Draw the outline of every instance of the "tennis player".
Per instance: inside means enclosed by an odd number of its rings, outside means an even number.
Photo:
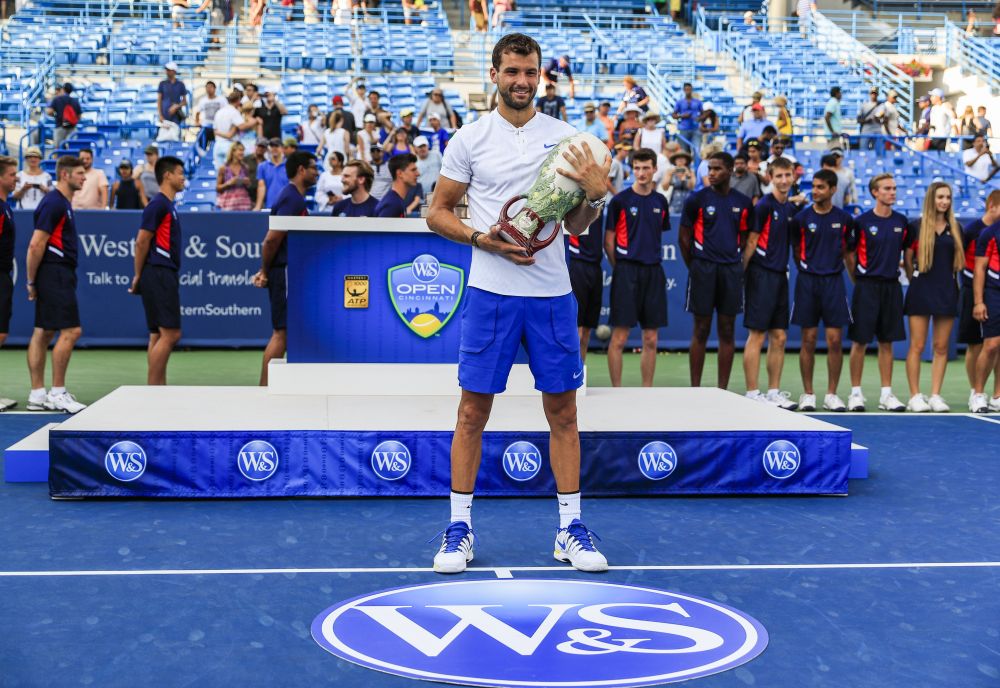
[[[580,446],[576,415],[576,392],[583,380],[574,302],[564,252],[559,246],[546,247],[530,258],[520,248],[501,240],[495,223],[506,200],[527,190],[553,145],[577,132],[571,125],[535,111],[533,99],[540,79],[541,49],[535,40],[518,32],[504,36],[493,48],[491,78],[499,92],[499,108],[455,133],[447,148],[427,221],[429,228],[447,239],[473,246],[469,283],[463,308],[458,377],[462,392],[451,453],[451,518],[434,561],[435,572],[460,573],[473,558],[474,535],[471,524],[471,503],[481,456],[481,439],[496,394],[503,392],[518,349],[523,341],[551,432],[550,461],[557,487],[560,521],[554,548],[555,557],[585,571],[606,571],[607,560],[594,546],[589,529],[580,520]],[[562,174],[578,182],[587,198],[563,220],[571,234],[580,234],[598,218],[604,203],[610,166],[597,163],[592,150],[570,147]],[[472,227],[459,220],[454,208],[467,193]]]

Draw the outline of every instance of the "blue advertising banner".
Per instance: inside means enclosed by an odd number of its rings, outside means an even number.
[[[261,213],[180,213],[184,244],[180,276],[183,337],[180,346],[264,346],[271,335],[270,315],[266,290],[252,287],[252,277],[260,267],[260,243],[267,231],[268,216]],[[128,293],[134,272],[134,242],[141,215],[138,211],[80,211],[74,214],[79,237],[78,296],[83,334],[79,346],[145,346],[149,340],[141,299]],[[17,231],[15,250],[15,291],[9,345],[27,345],[33,328],[34,304],[28,301],[24,281],[24,262],[33,228],[32,212],[19,211],[14,214]]]

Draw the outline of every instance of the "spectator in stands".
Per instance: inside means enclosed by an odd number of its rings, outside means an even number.
[[[974,138],[978,132],[978,127],[972,106],[968,104],[956,125],[960,137],[961,147],[963,151],[972,148]]]
[[[923,137],[929,136],[931,127],[930,118],[931,111],[930,106],[930,97],[925,95],[918,98],[917,102],[919,110],[916,126],[916,135]],[[929,141],[923,140],[917,142],[917,150],[926,150]]]
[[[258,138],[262,137],[261,132],[262,119],[256,114],[261,111],[254,108],[251,104],[247,103],[240,106],[240,112],[242,119],[241,123],[238,125],[239,133],[235,139],[243,143],[245,147]]]
[[[66,390],[66,373],[73,349],[82,332],[76,292],[76,274],[78,250],[78,237],[70,201],[84,185],[86,175],[83,163],[77,157],[63,156],[57,161],[55,189],[46,195],[34,211],[33,222],[34,229],[27,251],[25,272],[28,300],[36,302],[34,328],[28,348],[27,360],[31,382],[31,389],[26,407],[28,411],[57,410],[75,414],[87,407]],[[46,351],[58,332],[59,336],[52,353],[52,389],[46,394],[45,383]]]
[[[204,0],[201,5],[197,8],[196,13],[200,13],[204,12],[211,7],[210,21],[211,31],[211,41],[214,43],[220,43],[221,39],[219,35],[221,29],[224,29],[232,20],[234,15],[233,12],[232,0]]]
[[[344,108],[343,96],[337,95],[332,97],[332,104],[333,108],[327,117],[327,124],[329,125],[329,117],[338,113],[342,116],[342,126],[348,133],[352,139],[357,129],[357,125],[352,111]]]
[[[34,210],[44,196],[52,190],[52,179],[50,174],[41,169],[40,164],[42,155],[39,148],[32,146],[25,150],[24,157],[27,167],[17,173],[15,189],[13,191],[13,198],[17,203],[20,210]]]
[[[309,104],[307,118],[300,126],[301,131],[300,140],[303,145],[307,145],[316,146],[318,151],[323,139],[324,127],[323,119],[317,104]]]
[[[235,142],[229,149],[225,163],[217,172],[216,195],[216,204],[222,211],[250,211],[253,207],[250,192],[252,185],[251,177],[244,159],[245,146],[240,142]]]
[[[639,106],[632,104],[625,108],[622,121],[618,124],[616,139],[616,143],[627,143],[635,150],[634,142],[635,136],[642,127],[639,116],[642,111]]]
[[[723,151],[724,147],[723,142],[717,140],[703,145],[701,151],[701,160],[696,170],[696,190],[699,190],[708,184],[708,162],[713,154]]]
[[[279,138],[283,135],[281,125],[283,117],[288,114],[287,107],[277,99],[275,87],[266,87],[264,91],[264,103],[254,113],[260,121],[259,135],[266,139]]]
[[[400,155],[415,155],[414,149],[409,140],[407,131],[401,127],[396,127],[385,140],[383,144],[383,150],[386,158],[391,158]]]
[[[981,134],[985,136],[989,139],[993,136],[991,121],[986,117],[987,111],[986,107],[980,105],[977,109],[977,115],[975,119],[977,128],[977,134]]]
[[[597,119],[595,106],[590,102],[583,106],[584,118],[578,122],[576,126],[579,131],[589,133],[594,136],[603,141],[610,147],[613,143],[608,136],[608,131],[603,122]]]
[[[683,83],[683,97],[677,101],[672,116],[676,121],[682,147],[689,152],[700,149],[701,143],[701,133],[699,123],[704,110],[702,101],[693,96],[693,87],[691,83]]]
[[[898,92],[894,90],[890,90],[887,95],[887,99],[882,106],[883,110],[882,123],[883,132],[887,136],[895,138],[906,134],[906,131],[901,122],[897,103],[898,99]]]
[[[448,131],[441,126],[442,122],[437,113],[431,112],[428,117],[431,132],[428,138],[432,146],[436,149],[443,155],[446,147],[451,137]]]
[[[757,174],[748,170],[749,157],[746,151],[742,151],[734,157],[734,165],[733,172],[730,183],[730,188],[741,193],[748,198],[755,204],[762,197],[760,180]]]
[[[217,94],[216,83],[210,80],[205,83],[205,94],[197,102],[194,109],[195,115],[195,125],[201,127],[197,145],[205,152],[214,141],[214,117],[226,103],[226,99]]]
[[[391,113],[381,105],[380,94],[377,90],[373,90],[368,93],[368,111],[376,115],[377,120],[380,125],[388,130],[392,130],[391,117]]]
[[[420,23],[420,15],[425,8],[425,4],[422,1],[418,4],[417,0],[402,0],[402,6],[404,17],[404,23],[408,25],[413,23],[414,18]]]
[[[433,191],[440,175],[442,161],[442,157],[439,151],[430,147],[429,140],[424,136],[418,136],[413,140],[421,184],[427,192]]]
[[[569,99],[575,99],[575,86],[572,75],[570,57],[565,54],[557,58],[552,58],[542,71],[542,76],[546,85],[551,84],[557,87],[560,76],[565,75],[569,88]]]
[[[718,115],[711,103],[705,103],[704,108],[698,119],[698,123],[700,139],[699,145],[697,150],[700,150],[702,143],[711,142],[719,134],[720,128],[720,120]],[[689,151],[693,154],[696,151]]]
[[[74,193],[72,200],[73,209],[103,210],[108,208],[108,195],[109,185],[108,180],[103,170],[93,167],[93,151],[89,149],[82,149],[79,153],[79,160],[85,171],[84,182],[81,188]]]
[[[144,150],[144,161],[139,163],[135,168],[133,172],[133,176],[138,182],[146,198],[149,199],[156,195],[159,191],[159,186],[156,182],[155,168],[156,163],[159,158],[159,148],[154,144],[150,144]]]
[[[420,129],[413,123],[413,118],[415,114],[415,109],[407,107],[400,110],[401,128],[405,130],[411,143],[417,137],[421,135]]]
[[[148,203],[148,199],[142,189],[133,176],[132,162],[123,159],[119,164],[118,170],[119,178],[112,184],[110,195],[110,209],[129,210],[136,210],[145,208]]]
[[[744,107],[737,119],[737,123],[741,124],[745,121],[752,118],[753,108],[756,105],[760,105],[763,107],[762,101],[763,97],[763,93],[759,91],[755,91],[751,97],[751,104]],[[766,115],[766,109],[765,111],[765,117]]]
[[[766,126],[774,127],[773,123],[765,118],[765,111],[762,105],[758,103],[751,107],[752,116],[741,124],[737,136],[737,149],[741,150],[746,142],[750,139],[760,139]]]
[[[495,30],[499,29],[503,20],[504,14],[509,11],[514,11],[516,8],[516,4],[515,0],[494,0],[493,6],[494,10],[491,26]]]
[[[962,161],[967,174],[985,183],[991,180],[1000,170],[1000,164],[991,152],[984,136],[977,134],[973,140],[973,147],[962,152]]]
[[[788,152],[791,141],[785,138],[776,138],[770,149],[770,155],[761,163],[760,170],[760,174],[767,175],[769,166],[779,157],[783,157],[788,160],[795,166],[798,162],[795,156]]]
[[[340,154],[344,161],[350,159],[352,149],[349,132],[344,128],[344,117],[351,114],[341,109],[329,113],[327,120],[327,126],[324,130],[320,144],[317,149],[317,155],[320,160],[326,159],[329,165],[329,158],[335,152]]]
[[[188,0],[171,0],[171,20],[172,18],[174,28],[184,28],[184,15],[189,6]]]
[[[624,92],[616,112],[623,115],[631,104],[638,107],[640,112],[644,112],[648,110],[650,98],[643,88],[637,85],[636,80],[631,76],[627,76],[623,78]]]
[[[873,85],[869,92],[869,100],[860,104],[857,117],[857,121],[860,127],[860,145],[862,149],[874,150],[877,138],[883,131],[882,121],[884,117],[884,110],[879,100],[879,88]]]
[[[244,156],[243,161],[247,168],[250,183],[248,189],[251,200],[254,204],[253,211],[260,211],[263,207],[263,203],[266,195],[263,182],[258,179],[257,172],[260,164],[266,160],[267,156],[268,141],[259,138],[255,143],[253,152]]]
[[[486,6],[484,0],[468,0],[468,5],[470,13],[475,25],[476,31],[481,32],[487,31]]]
[[[393,156],[388,162],[387,166],[392,180],[391,186],[380,199],[375,211],[375,216],[385,218],[405,218],[422,204],[422,198],[418,195],[408,205],[405,200],[418,184],[419,172],[416,156],[410,153],[404,153]]]
[[[387,160],[380,145],[376,144],[370,150],[371,167],[373,174],[373,181],[371,189],[372,196],[379,200],[387,193],[391,186],[393,181]]]
[[[799,32],[804,39],[812,29],[813,15],[817,10],[816,3],[812,0],[796,0],[796,6],[795,13],[799,21]]]
[[[614,145],[616,124],[615,119],[610,116],[610,110],[611,104],[607,101],[602,101],[598,107],[598,120],[604,125],[607,130],[607,136],[600,138],[609,142],[609,147]]]
[[[342,175],[342,181],[343,191],[346,197],[334,205],[332,212],[332,217],[374,217],[378,199],[370,194],[374,178],[373,170],[366,162],[359,160],[352,160],[345,165]]]
[[[976,26],[978,19],[974,9],[970,8],[967,13],[967,21],[965,31],[965,36],[968,38],[974,38],[978,36],[979,32]]]
[[[842,92],[840,86],[835,86],[831,88],[830,97],[824,109],[823,119],[825,132],[828,139],[827,148],[843,147],[843,133],[841,100],[842,96]]]
[[[345,158],[341,153],[334,151],[328,156],[328,169],[320,175],[315,192],[316,212],[324,214],[343,198],[344,194],[342,180],[343,169]]]
[[[765,159],[770,156],[771,145],[777,136],[777,130],[772,124],[764,127],[760,137],[758,139],[758,145],[762,159]]]
[[[839,167],[840,157],[832,153],[828,153],[821,158],[821,168],[833,172],[838,177],[838,182],[832,193],[831,202],[833,206],[843,209],[848,205],[854,203],[853,192],[853,173],[851,173],[851,180],[849,184],[845,174],[843,177]],[[843,172],[850,172],[847,168]]]
[[[251,82],[243,86],[241,90],[243,91],[240,103],[241,105],[250,104],[256,109],[262,107],[263,102],[260,96],[259,90],[256,84]]]
[[[945,151],[948,140],[952,133],[952,119],[945,103],[943,90],[935,88],[930,93],[931,102],[930,113],[930,139],[928,150]]]
[[[763,27],[758,24],[754,16],[754,11],[748,10],[743,13],[743,21],[739,28],[744,31],[753,32],[762,31]]]
[[[379,146],[378,135],[376,131],[377,120],[374,114],[369,113],[364,116],[364,129],[357,131],[357,145],[356,158],[370,163],[372,159],[370,151],[374,148]]]
[[[53,147],[59,149],[63,141],[74,133],[82,115],[82,111],[79,101],[71,95],[74,90],[72,84],[67,82],[62,86],[61,91],[51,102],[46,111],[54,117]]]
[[[631,172],[630,157],[632,149],[631,144],[623,143],[616,143],[614,147],[614,155],[609,173],[613,192],[617,193],[631,184]]]
[[[742,152],[746,153],[747,159],[747,167],[750,172],[759,175],[763,164],[763,157],[760,142],[756,139],[748,139],[746,142]]]
[[[364,122],[365,115],[369,113],[369,106],[367,98],[367,89],[365,83],[359,80],[359,77],[353,77],[347,85],[346,91],[349,107],[354,117],[355,122]]]
[[[213,120],[213,125],[215,140],[213,147],[213,167],[217,169],[225,164],[229,149],[234,141],[238,140],[240,135],[240,126],[244,123],[244,119],[239,109],[241,98],[241,93],[234,89],[227,98],[227,104],[220,109]]]
[[[673,168],[664,178],[661,188],[669,191],[669,214],[674,215],[680,215],[683,211],[684,205],[687,199],[694,190],[696,183],[695,173],[691,166],[693,159],[691,153],[684,151],[679,151],[674,153],[669,157],[669,161]]]
[[[430,92],[417,117],[416,126],[420,127],[422,123],[425,119],[429,119],[432,114],[437,114],[440,122],[445,123],[453,130],[457,128],[458,124],[456,115],[444,98],[443,90],[438,87],[434,87]]]
[[[157,91],[157,109],[161,122],[172,122],[179,126],[186,117],[187,95],[188,93],[184,82],[177,79],[177,64],[171,60],[165,66],[166,78],[159,83]]]
[[[646,149],[650,150],[658,155],[662,155],[664,149],[665,139],[665,129],[656,127],[660,119],[659,114],[648,110],[642,117],[642,121],[643,127],[636,132],[632,142],[633,150]],[[658,165],[654,165],[654,171]]]
[[[792,118],[787,107],[787,99],[784,95],[779,95],[774,98],[774,103],[777,109],[777,116],[775,121],[775,125],[777,132],[780,136],[789,137],[794,136],[794,128]]]
[[[265,194],[264,207],[271,209],[284,188],[288,183],[286,168],[286,159],[280,138],[273,138],[268,141],[268,159],[258,165],[257,177],[264,185]]]

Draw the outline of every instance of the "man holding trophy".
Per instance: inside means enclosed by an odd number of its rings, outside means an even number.
[[[535,111],[534,96],[540,79],[541,50],[535,39],[514,32],[503,37],[493,48],[491,78],[499,90],[498,109],[457,131],[444,154],[440,176],[427,218],[429,228],[447,239],[474,247],[463,312],[459,361],[459,381],[462,393],[451,451],[451,518],[434,561],[435,572],[460,573],[473,558],[474,535],[471,524],[471,504],[482,451],[482,434],[491,412],[494,395],[503,392],[518,349],[523,343],[550,428],[550,464],[556,480],[560,522],[555,538],[554,557],[584,571],[606,571],[607,560],[594,546],[590,532],[580,519],[580,445],[576,414],[576,390],[584,383],[576,321],[576,309],[561,241],[546,249],[561,233],[562,223],[571,234],[581,234],[602,212],[611,160],[608,148],[592,135],[578,133],[571,125]],[[457,217],[455,207],[467,193],[472,227]],[[512,218],[508,212],[521,198],[526,201]]]

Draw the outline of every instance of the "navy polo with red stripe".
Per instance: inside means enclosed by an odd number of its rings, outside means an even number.
[[[737,263],[741,261],[740,234],[747,231],[752,204],[751,200],[743,194],[732,189],[725,195],[720,194],[710,187],[706,187],[690,195],[685,202],[680,226],[691,227],[693,234],[691,255],[696,258],[723,264]]]
[[[54,189],[45,195],[34,211],[34,227],[49,234],[45,252],[41,263],[55,263],[68,265],[74,269],[77,265],[78,241],[71,203],[58,189]]]
[[[790,227],[790,233],[795,261],[799,271],[817,275],[828,275],[839,274],[844,268],[843,254],[853,232],[854,220],[851,215],[842,209],[832,206],[828,213],[822,214],[815,211],[814,206],[810,205],[798,213],[792,220]]]
[[[661,233],[670,229],[668,203],[663,195],[655,191],[643,196],[630,188],[615,195],[609,202],[606,223],[606,231],[614,234],[616,259],[646,264],[657,264],[661,263],[662,244]]]
[[[786,272],[788,265],[790,240],[789,239],[789,225],[792,217],[795,213],[795,206],[788,201],[780,202],[770,192],[754,207],[750,231],[759,234],[755,252],[751,259],[752,263],[769,270],[779,272]]]
[[[143,212],[140,229],[154,234],[154,242],[146,258],[146,263],[179,270],[181,262],[181,228],[176,208],[173,202],[162,193],[158,193],[150,201]]]
[[[863,213],[854,220],[854,231],[850,240],[850,248],[857,253],[856,272],[857,277],[890,280],[898,278],[900,260],[902,251],[911,245],[914,239],[907,218],[900,213],[894,211],[887,217],[879,217],[873,210]]]

